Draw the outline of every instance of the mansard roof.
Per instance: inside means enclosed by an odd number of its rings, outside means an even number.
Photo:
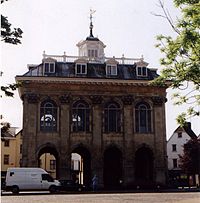
[[[74,62],[55,62],[55,72],[46,74],[43,70],[44,66],[43,64],[44,62],[36,66],[29,67],[29,71],[22,76],[30,76],[35,77],[33,76],[50,77],[66,77],[71,78],[75,77],[92,78],[100,78],[104,79],[109,78],[127,80],[152,80],[158,76],[157,72],[156,74],[156,69],[151,69],[147,68],[147,75],[146,77],[142,76],[137,76],[136,69],[137,65],[136,63],[132,64],[117,64],[117,72],[118,74],[114,76],[110,76],[106,75],[106,62],[102,63],[87,63],[87,74],[83,75],[76,75],[75,70],[76,65],[76,61]]]

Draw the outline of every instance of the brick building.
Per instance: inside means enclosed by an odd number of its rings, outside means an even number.
[[[40,64],[28,66],[29,70],[23,75],[15,77],[17,81],[23,83],[19,90],[20,97],[23,101],[23,166],[38,166],[39,159],[42,154],[47,153],[54,155],[56,162],[56,173],[57,178],[71,179],[73,174],[72,160],[71,159],[73,153],[81,155],[81,161],[83,181],[84,185],[90,185],[93,174],[97,174],[99,181],[99,186],[106,188],[115,188],[121,185],[127,187],[132,187],[136,185],[140,185],[165,184],[167,168],[166,151],[165,108],[166,94],[166,87],[159,87],[153,86],[150,82],[157,76],[156,69],[148,68],[148,63],[142,58],[124,58],[106,57],[104,53],[105,44],[97,38],[93,36],[93,26],[91,17],[90,28],[90,34],[86,39],[77,44],[79,52],[78,56],[69,56],[65,54],[61,56],[43,54],[43,58]]]

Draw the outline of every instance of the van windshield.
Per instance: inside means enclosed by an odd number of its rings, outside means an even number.
[[[54,179],[48,174],[42,174],[42,180],[45,180],[49,182],[54,182]]]

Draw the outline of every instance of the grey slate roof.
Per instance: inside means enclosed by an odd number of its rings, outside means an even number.
[[[75,72],[75,63],[71,62],[56,62],[55,65],[55,73],[49,73],[44,75],[43,70],[43,64],[41,64],[35,67],[30,68],[28,72],[23,75],[24,76],[38,76],[59,77],[67,77],[71,78],[76,77],[97,78],[111,78],[127,80],[152,80],[157,77],[159,76],[157,75],[156,70],[147,68],[147,76],[145,77],[137,76],[136,71],[136,64],[130,64],[132,65],[126,64],[118,64],[117,67],[118,71],[117,69],[118,74],[115,76],[107,76],[106,73],[106,63],[87,63],[87,74],[85,75],[76,75]]]

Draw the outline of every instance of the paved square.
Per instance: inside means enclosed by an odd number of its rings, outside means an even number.
[[[184,193],[180,192],[178,193],[120,193],[100,194],[96,193],[92,194],[61,194],[51,195],[47,193],[21,193],[21,194],[17,196],[11,195],[13,194],[7,195],[3,195],[1,198],[1,202],[4,203],[60,203],[74,203],[111,203],[130,203],[128,202],[135,203],[200,203],[200,193],[198,192],[186,192]]]

